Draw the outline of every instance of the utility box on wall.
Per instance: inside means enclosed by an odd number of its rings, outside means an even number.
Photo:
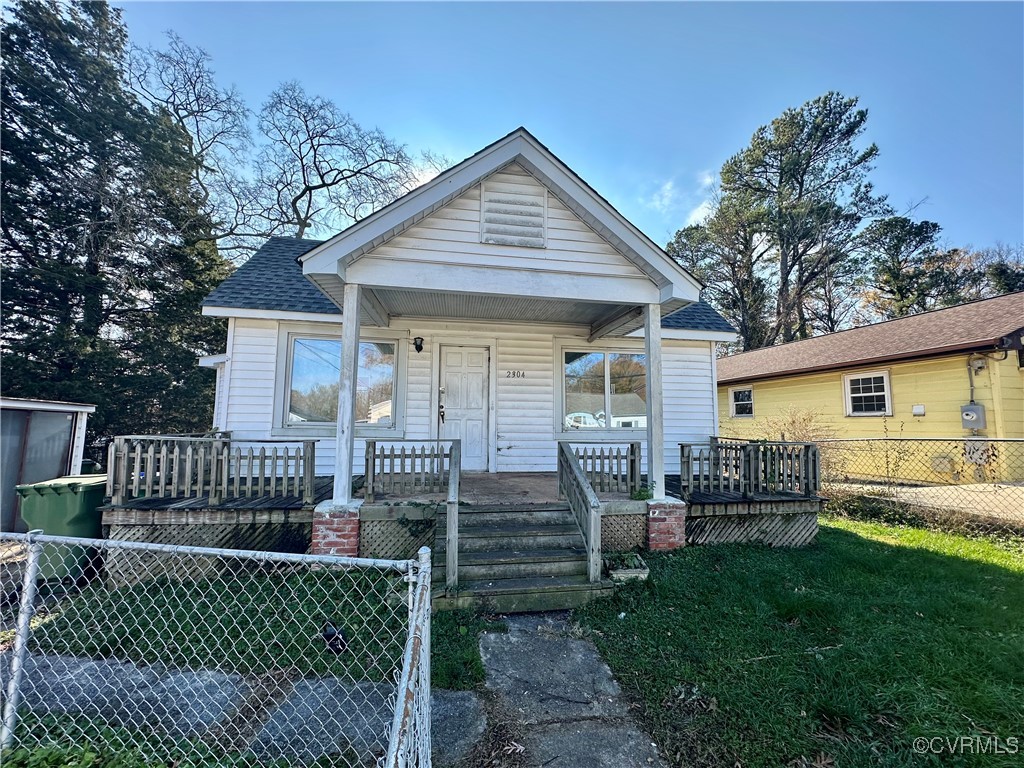
[[[984,429],[986,426],[985,410],[983,405],[973,404],[961,405],[961,411],[962,429],[969,430]]]

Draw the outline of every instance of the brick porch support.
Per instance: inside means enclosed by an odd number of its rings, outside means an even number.
[[[360,527],[359,518],[359,507],[355,505],[347,506],[332,505],[328,502],[317,506],[313,516],[310,554],[358,557]]]
[[[687,505],[682,501],[676,499],[668,498],[661,500],[652,500],[648,502],[647,530],[648,534],[648,548],[653,551],[673,550],[685,546],[685,526]]]

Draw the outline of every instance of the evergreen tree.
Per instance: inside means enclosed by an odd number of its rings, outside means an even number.
[[[99,2],[50,3],[22,0],[13,4],[3,25],[2,143],[2,246],[4,266],[2,304],[3,391],[7,395],[86,401],[100,406],[90,425],[95,433],[190,430],[209,427],[213,383],[211,373],[197,370],[195,356],[223,349],[223,331],[219,322],[201,318],[198,304],[227,271],[208,238],[211,224],[198,205],[191,178],[186,135],[166,114],[147,109],[125,86],[126,32],[119,11]]]

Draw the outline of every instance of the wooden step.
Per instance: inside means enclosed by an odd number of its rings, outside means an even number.
[[[587,556],[585,548],[580,547],[560,549],[538,549],[506,550],[460,553],[459,564],[469,565],[504,564],[526,562],[543,562],[585,560]]]
[[[467,582],[521,578],[533,578],[587,574],[587,561],[585,549],[579,548],[548,550],[503,550],[459,553],[458,571],[460,583]],[[443,557],[436,559],[431,578],[436,582],[445,581],[446,567]]]
[[[606,581],[591,584],[585,576],[567,576],[470,581],[463,583],[455,594],[447,595],[440,589],[436,591],[433,601],[434,608],[442,610],[453,608],[480,607],[486,610],[502,613],[512,613],[571,609],[603,596],[612,594],[612,584]]]
[[[573,523],[544,522],[540,523],[506,523],[459,526],[459,551],[469,551],[557,549],[583,547],[583,541],[577,525]],[[435,550],[446,551],[446,529],[439,523],[436,529]]]
[[[475,508],[460,509],[458,516],[460,527],[484,525],[531,524],[547,524],[551,523],[570,524],[575,523],[571,512],[567,508],[535,509],[506,509],[487,511],[482,511]],[[437,519],[438,525],[446,525],[447,513],[439,513]]]

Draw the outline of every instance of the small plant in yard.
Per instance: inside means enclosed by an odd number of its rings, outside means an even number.
[[[646,485],[643,485],[631,492],[630,497],[631,500],[640,501],[644,501],[653,499],[653,488]]]
[[[603,557],[604,572],[614,581],[625,581],[635,579],[646,579],[649,572],[647,565],[638,552],[622,552],[620,553],[605,553]]]

